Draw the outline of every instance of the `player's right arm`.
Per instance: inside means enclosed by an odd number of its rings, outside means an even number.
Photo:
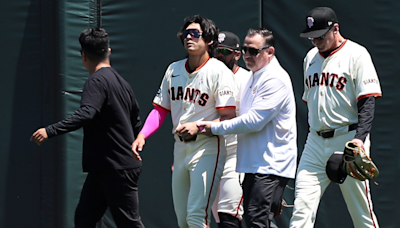
[[[131,148],[134,157],[140,161],[143,161],[139,153],[142,151],[144,146],[146,142],[146,139],[156,132],[161,126],[170,110],[163,107],[169,107],[170,102],[169,98],[168,89],[171,71],[171,64],[167,70],[165,74],[160,87],[153,101],[154,108],[148,115],[144,124],[142,128],[134,142],[132,143]]]
[[[136,139],[132,144],[132,151],[134,156],[140,161],[142,160],[140,155],[139,154],[140,150],[141,152],[145,144],[145,140],[159,129],[164,121],[169,111],[159,106],[155,105],[154,109],[150,112],[141,131],[139,133]]]

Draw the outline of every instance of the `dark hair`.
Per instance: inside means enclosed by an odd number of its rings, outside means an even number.
[[[92,28],[90,29],[86,29],[82,31],[80,35],[79,40],[81,47],[81,52],[84,52],[90,60],[95,61],[100,61],[105,59],[108,57],[109,41],[109,37],[107,32],[102,28]]]
[[[250,28],[247,33],[247,36],[253,36],[257,34],[262,36],[265,40],[265,45],[275,46],[275,39],[272,33],[272,31],[270,31],[264,28]]]
[[[218,34],[219,30],[213,21],[209,19],[197,14],[198,15],[189,16],[184,19],[184,23],[182,27],[178,33],[177,34],[178,40],[179,38],[183,44],[183,40],[182,35],[183,33],[189,25],[193,23],[197,23],[201,25],[200,26],[202,30],[202,36],[205,42],[208,43],[213,40],[213,42],[210,46],[209,44],[209,48],[208,52],[210,56],[214,56],[215,50],[217,48],[218,44]]]

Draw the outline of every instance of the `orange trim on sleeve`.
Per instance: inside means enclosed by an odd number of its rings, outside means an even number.
[[[307,104],[307,101],[303,100],[301,101],[306,104]]]
[[[374,96],[376,100],[377,99],[379,98],[383,96],[382,95],[381,93],[370,93],[372,94],[368,94],[358,97],[357,100],[360,100],[364,98]]]
[[[186,71],[189,73],[192,73],[197,71],[203,67],[208,61],[210,58],[209,56],[208,59],[205,61],[198,67],[192,72],[190,72],[188,64],[189,59],[188,58],[185,64]]]
[[[236,106],[227,106],[223,107],[216,107],[217,110],[226,109],[236,109]]]
[[[168,112],[172,112],[171,111],[157,104],[153,103],[153,107],[154,106],[158,107]]]

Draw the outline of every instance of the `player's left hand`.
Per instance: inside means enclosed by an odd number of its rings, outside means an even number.
[[[363,141],[359,139],[355,138],[351,140],[352,142],[356,144],[356,145],[360,147],[364,150],[365,150]]]
[[[176,133],[177,133],[184,139],[188,139],[199,133],[199,129],[195,122],[189,122],[181,125],[176,129]]]
[[[35,132],[33,134],[30,138],[30,141],[32,141],[36,142],[39,147],[44,141],[48,139],[48,136],[46,131],[45,128],[41,128],[39,129]]]

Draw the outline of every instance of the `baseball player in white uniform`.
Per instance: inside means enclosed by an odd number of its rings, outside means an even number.
[[[368,155],[370,146],[369,135],[374,113],[375,99],[381,97],[381,89],[377,74],[368,51],[360,45],[350,40],[343,38],[339,31],[339,25],[334,11],[327,7],[318,7],[308,13],[306,19],[306,28],[300,36],[309,38],[315,47],[308,52],[304,60],[304,93],[302,99],[308,105],[310,130],[297,172],[294,208],[290,224],[291,228],[313,227],[320,199],[330,182],[325,170],[327,160],[336,151],[343,151],[345,142],[352,141],[365,149]],[[355,228],[379,227],[378,222],[373,209],[368,181],[360,181],[353,178],[347,178],[344,183],[339,185],[351,216]]]
[[[236,166],[237,158],[236,154],[237,148],[237,135],[235,134],[224,135],[226,141],[227,157],[218,191],[217,196],[212,207],[213,214],[219,228],[241,228],[241,222],[243,214],[243,195],[242,188],[240,184],[243,180],[244,174],[236,172]],[[241,85],[245,85],[251,76],[250,72],[244,69],[237,64],[241,56],[240,47],[240,40],[235,34],[227,31],[221,31],[218,36],[218,44],[215,57],[223,62],[234,72],[235,82],[238,92],[240,89]],[[236,97],[236,114],[239,115],[240,97],[240,91]]]
[[[209,137],[196,134],[199,130],[195,123],[177,133],[175,129],[184,123],[202,120],[232,119],[235,115],[235,96],[236,92],[233,74],[221,61],[211,57],[217,46],[218,29],[212,21],[199,15],[195,15],[185,18],[183,26],[178,34],[188,54],[188,58],[170,64],[166,71],[159,90],[153,101],[155,107],[148,117],[137,139],[132,145],[132,151],[139,160],[142,160],[138,152],[141,151],[146,139],[160,127],[167,113],[171,113],[175,140],[174,149],[174,169],[172,175],[172,184],[173,200],[179,228],[204,228],[209,227],[209,223],[211,211],[211,206],[216,196],[226,157],[225,141],[223,137]]]

